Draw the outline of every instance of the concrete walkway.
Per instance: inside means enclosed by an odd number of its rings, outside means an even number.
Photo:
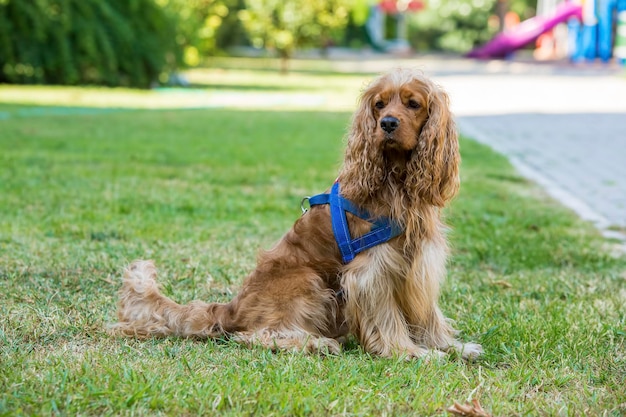
[[[622,69],[614,67],[578,67],[516,62],[499,62],[483,63],[450,60],[437,63],[425,63],[424,70],[448,90],[461,132],[489,146],[508,157],[521,174],[542,185],[548,193],[578,213],[583,219],[591,221],[607,236],[626,242],[626,73]]]

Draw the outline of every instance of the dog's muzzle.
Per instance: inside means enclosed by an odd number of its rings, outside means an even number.
[[[383,118],[382,118],[380,122],[380,125],[383,130],[384,131],[389,134],[393,132],[399,127],[400,121],[395,117],[391,116],[387,116]]]

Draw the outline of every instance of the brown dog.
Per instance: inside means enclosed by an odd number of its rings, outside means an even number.
[[[166,336],[213,338],[226,335],[245,344],[259,344],[272,349],[291,349],[337,353],[341,350],[338,339],[350,333],[356,336],[366,351],[383,356],[404,355],[421,358],[431,352],[439,354],[455,348],[465,358],[476,358],[481,352],[481,345],[460,343],[438,306],[439,288],[446,274],[447,244],[439,210],[456,194],[459,184],[458,170],[460,161],[456,128],[449,110],[448,97],[441,89],[418,72],[399,68],[377,78],[363,93],[350,130],[344,164],[338,176],[342,196],[368,215],[364,218],[346,213],[348,236],[359,237],[369,232],[376,220],[383,219],[398,226],[402,233],[384,242],[355,254],[353,260],[346,262],[337,242],[329,204],[313,205],[272,249],[260,255],[256,269],[247,277],[240,292],[231,302],[223,304],[196,301],[181,306],[161,294],[155,281],[156,269],[151,261],[135,261],[127,268],[120,297],[117,323],[112,326],[114,332],[135,337]]]

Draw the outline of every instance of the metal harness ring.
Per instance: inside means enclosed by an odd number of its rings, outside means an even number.
[[[301,207],[302,213],[303,215],[311,208],[310,201],[309,203],[310,196],[305,196],[307,197],[302,198],[300,205]]]

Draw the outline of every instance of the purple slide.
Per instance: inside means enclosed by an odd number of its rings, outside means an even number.
[[[525,46],[534,41],[542,34],[548,31],[561,22],[565,22],[571,17],[576,17],[582,20],[582,7],[578,4],[571,2],[565,2],[558,5],[553,15],[549,16],[537,16],[524,21],[510,31],[506,31],[497,35],[490,41],[484,45],[476,48],[468,53],[467,57],[484,59],[489,58],[504,58],[510,53]]]

